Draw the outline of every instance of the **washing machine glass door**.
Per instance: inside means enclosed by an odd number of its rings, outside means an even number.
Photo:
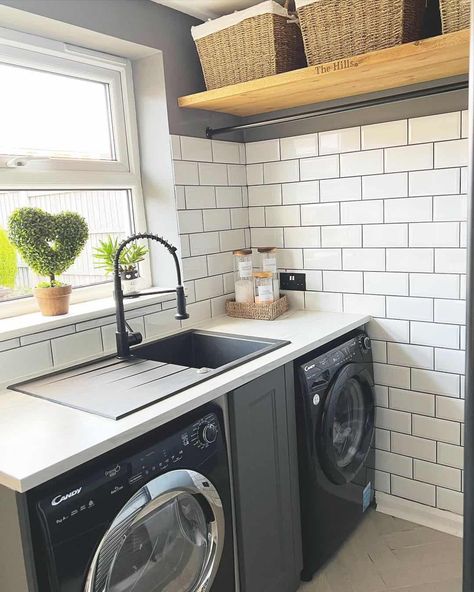
[[[337,484],[344,484],[352,481],[363,465],[369,452],[374,432],[374,398],[373,383],[370,373],[359,365],[351,364],[342,369],[335,378],[327,394],[319,438],[319,451],[324,471],[330,480]]]
[[[85,592],[200,592],[209,589],[217,571],[224,542],[224,518],[221,501],[217,491],[205,477],[193,471],[179,470],[159,476],[139,490],[125,505],[108,530],[96,551],[86,583]]]

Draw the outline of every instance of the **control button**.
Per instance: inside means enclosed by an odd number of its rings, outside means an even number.
[[[207,448],[217,440],[219,428],[216,418],[211,414],[210,414],[194,424],[192,429],[191,438],[192,445],[202,449]]]
[[[210,423],[206,425],[205,425],[202,433],[203,441],[207,443],[208,444],[214,443],[216,441],[218,433],[217,427],[214,423]]]
[[[203,422],[198,429],[198,440],[201,445],[207,446],[215,442],[218,434],[218,430],[216,424],[212,422]]]
[[[175,464],[179,462],[183,459],[183,452],[181,449],[180,451],[176,453],[171,456],[171,461],[174,465]]]

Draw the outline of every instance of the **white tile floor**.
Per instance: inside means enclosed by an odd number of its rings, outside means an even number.
[[[462,556],[462,539],[373,511],[369,514],[366,519],[333,559],[316,575],[312,582],[303,584],[298,592],[461,592]]]

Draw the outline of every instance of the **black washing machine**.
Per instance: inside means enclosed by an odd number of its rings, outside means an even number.
[[[296,361],[296,399],[298,430],[298,446],[304,567],[302,573],[302,579],[308,581],[314,574],[338,549],[363,518],[365,511],[374,503],[374,473],[371,447],[374,435],[374,418],[375,404],[373,370],[370,340],[364,332],[356,331]]]
[[[39,592],[229,592],[235,591],[233,537],[229,474],[222,413],[217,406],[207,406],[131,442],[31,492],[28,497],[28,503]]]

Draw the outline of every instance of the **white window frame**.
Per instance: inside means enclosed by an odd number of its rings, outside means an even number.
[[[37,190],[128,190],[131,194],[132,223],[134,232],[146,232],[147,228],[141,178],[137,122],[131,62],[126,59],[0,27],[0,61],[100,81],[109,84],[116,157],[115,161],[63,158],[29,158],[24,155],[0,155],[0,191]],[[0,319],[37,311],[37,306],[33,297],[29,297],[0,303]],[[108,283],[74,289],[70,300],[74,303],[112,296],[112,286]],[[144,287],[151,286],[151,268],[149,258],[140,266]]]

